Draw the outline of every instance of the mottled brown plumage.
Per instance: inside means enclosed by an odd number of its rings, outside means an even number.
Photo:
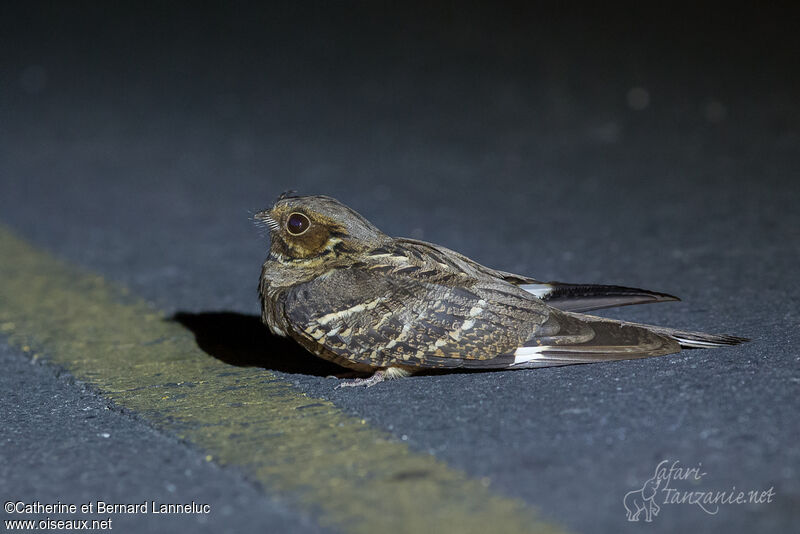
[[[349,382],[342,385],[370,385],[388,377],[403,376],[425,368],[514,369],[648,357],[678,352],[681,347],[708,347],[740,343],[742,338],[698,333],[627,323],[574,313],[598,308],[677,299],[668,295],[625,287],[549,283],[487,268],[449,249],[421,241],[388,237],[352,209],[327,196],[281,196],[273,207],[256,215],[256,219],[269,225],[271,232],[270,254],[264,264],[259,285],[263,321],[278,335],[289,335],[314,354],[355,370],[375,373],[371,379]]]

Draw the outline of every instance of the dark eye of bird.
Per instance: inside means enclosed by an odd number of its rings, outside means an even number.
[[[308,230],[310,223],[309,218],[300,213],[291,213],[286,224],[287,231],[291,234],[296,236],[302,234]]]

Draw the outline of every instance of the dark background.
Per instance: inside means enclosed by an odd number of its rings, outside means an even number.
[[[800,223],[800,89],[798,9],[780,6],[734,7],[729,3],[659,7],[632,4],[396,3],[166,3],[4,2],[0,8],[0,220],[31,241],[124,285],[168,312],[257,314],[256,282],[267,245],[247,218],[287,189],[332,195],[349,204],[388,233],[436,241],[493,267],[547,279],[632,285],[677,294],[684,302],[615,311],[606,315],[678,327],[729,332],[754,338],[743,347],[689,352],[661,359],[521,372],[424,377],[384,384],[365,391],[333,391],[331,381],[299,370],[283,373],[303,390],[328,399],[476,477],[489,477],[494,490],[537,506],[546,517],[578,531],[617,532],[625,526],[622,496],[642,483],[663,457],[708,467],[708,488],[776,488],[778,501],[762,507],[729,507],[713,518],[689,506],[665,508],[652,527],[666,531],[691,527],[720,531],[783,530],[798,520],[798,323]],[[86,429],[78,408],[82,392],[69,382],[26,371],[21,355],[4,348],[6,392],[28,383],[25,397],[5,414],[4,428],[15,438],[3,444],[4,496],[23,486],[36,498],[155,496],[163,487],[163,469],[143,468],[133,450],[140,444],[179,474],[197,453],[154,433],[122,414],[103,415],[131,440],[106,463],[86,460],[91,442],[56,448],[51,442]],[[282,519],[288,528],[313,529],[314,520],[246,484],[246,474],[217,474],[201,469],[177,487],[190,499],[204,495],[229,508],[233,528]],[[52,425],[67,434],[40,434]],[[32,426],[31,413],[47,420]]]

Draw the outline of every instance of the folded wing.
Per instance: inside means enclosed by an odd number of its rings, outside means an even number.
[[[612,285],[572,284],[557,282],[537,282],[521,283],[517,285],[550,305],[564,311],[582,312],[606,308],[648,303],[675,301],[681,300],[679,298],[668,294],[641,289]]]
[[[431,260],[442,265],[446,269],[457,269],[496,277],[519,287],[554,307],[564,311],[583,312],[605,308],[657,302],[678,301],[678,297],[664,293],[615,285],[575,284],[552,281],[544,282],[525,276],[493,269],[482,265],[461,254],[436,244],[400,237],[395,241],[402,254],[411,254],[422,260]]]
[[[468,366],[485,367],[503,366],[502,362],[493,360],[519,346],[548,319],[550,308],[520,289],[500,281],[466,283],[461,277],[440,272],[421,274],[418,270],[414,276],[351,268],[337,270],[294,288],[286,295],[285,312],[290,324],[296,325],[296,333],[308,342],[317,343],[336,356],[345,358],[354,363],[379,367],[402,366],[412,368],[447,368]],[[331,297],[309,299],[304,297],[312,293]]]

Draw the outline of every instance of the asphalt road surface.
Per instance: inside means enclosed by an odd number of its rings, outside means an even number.
[[[33,246],[129,290],[189,329],[205,353],[233,365],[262,367],[311,397],[323,399],[410,448],[471,477],[502,498],[517,499],[552,524],[573,532],[640,532],[643,522],[627,522],[622,498],[641,487],[663,460],[703,473],[693,480],[672,480],[680,492],[774,490],[769,503],[721,505],[715,515],[692,503],[663,503],[650,531],[785,532],[800,521],[800,405],[798,250],[800,246],[800,83],[794,13],[771,8],[748,12],[688,7],[662,12],[625,8],[478,6],[402,9],[379,4],[290,7],[149,5],[126,8],[25,3],[0,7],[0,223]],[[369,389],[335,389],[329,367],[294,350],[258,357],[275,343],[258,325],[256,283],[268,243],[248,218],[285,190],[335,196],[389,233],[437,242],[490,266],[547,280],[628,285],[679,295],[683,301],[608,311],[603,316],[753,338],[747,345],[643,360],[512,372],[445,374],[385,382]],[[251,477],[245,466],[219,466],[194,444],[109,401],[102,392],[28,352],[0,337],[0,495],[3,501],[205,501],[214,507],[208,516],[122,518],[122,531],[349,531],[347,526],[327,524],[320,511]]]

